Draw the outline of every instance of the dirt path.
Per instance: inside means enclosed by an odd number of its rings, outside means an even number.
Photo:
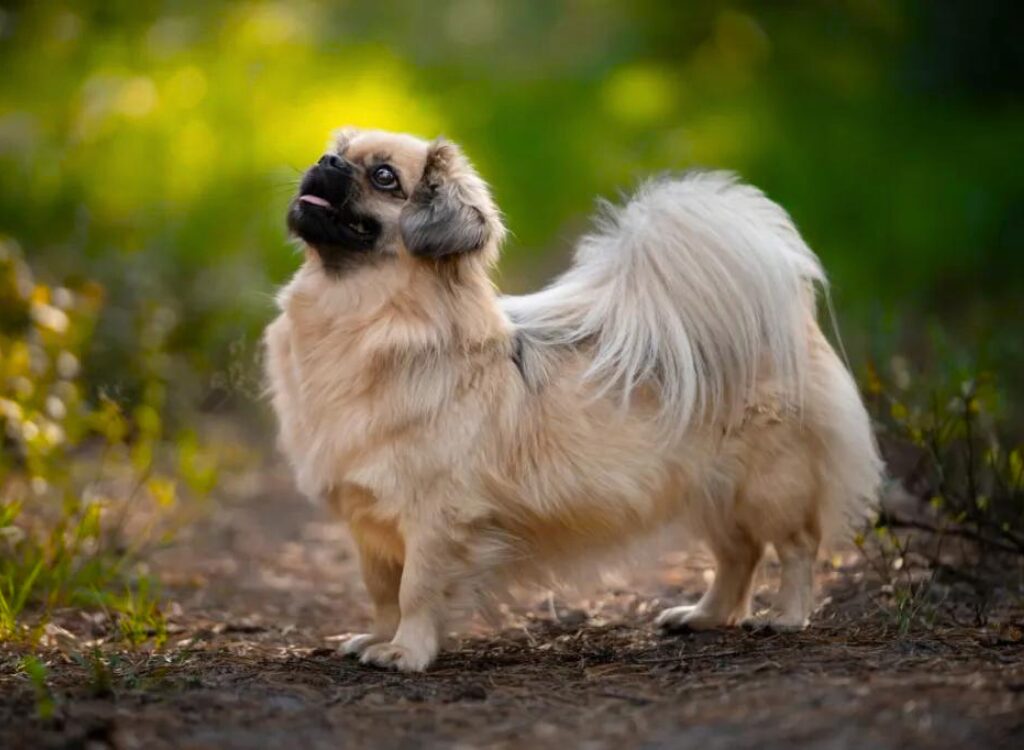
[[[726,631],[666,639],[651,627],[652,613],[667,600],[694,599],[705,586],[702,566],[678,561],[621,590],[606,591],[600,598],[563,603],[540,597],[507,616],[507,628],[500,633],[485,631],[462,638],[427,675],[404,676],[368,669],[333,652],[331,637],[367,626],[368,613],[343,531],[294,495],[284,471],[277,469],[230,489],[204,522],[155,562],[171,595],[171,635],[164,651],[118,654],[108,679],[55,653],[49,670],[58,704],[54,720],[34,720],[35,700],[28,682],[14,675],[14,655],[0,652],[0,748],[59,748],[403,748],[456,747],[615,748],[903,748],[1024,747],[1024,647],[1005,623],[1020,612],[1000,611],[985,628],[941,627],[900,636],[890,617],[873,605],[861,568],[822,574],[824,593],[831,597],[812,629],[802,634],[769,636]],[[70,616],[63,624],[83,642],[103,626]]]

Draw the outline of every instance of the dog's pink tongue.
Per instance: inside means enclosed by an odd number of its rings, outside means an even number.
[[[308,194],[304,194],[299,196],[299,201],[323,207],[330,208],[330,203],[325,199],[318,196]]]

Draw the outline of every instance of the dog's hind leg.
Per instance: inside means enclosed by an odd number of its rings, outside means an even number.
[[[819,536],[811,531],[803,530],[789,538],[774,543],[781,565],[781,582],[774,604],[767,612],[748,619],[743,622],[744,627],[755,629],[768,629],[778,631],[797,631],[806,628],[814,607],[813,584],[813,568],[820,541]]]
[[[703,630],[738,624],[746,615],[749,610],[750,591],[753,575],[763,550],[762,545],[743,532],[738,530],[727,539],[718,539],[711,547],[716,563],[716,572],[711,586],[696,605],[672,607],[661,612],[655,621],[658,626],[668,631]]]

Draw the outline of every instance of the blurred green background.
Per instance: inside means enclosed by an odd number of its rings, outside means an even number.
[[[992,367],[1012,391],[1024,380],[1024,246],[1024,69],[1018,3],[1007,0],[952,1],[688,2],[625,0],[370,2],[43,2],[0,5],[0,234],[14,240],[42,280],[58,284],[96,278],[106,290],[106,300],[85,365],[93,386],[129,398],[145,379],[137,354],[150,336],[167,343],[163,374],[181,405],[253,404],[258,390],[258,335],[272,313],[271,293],[299,263],[284,231],[283,215],[300,171],[318,156],[331,130],[346,123],[451,137],[461,142],[494,188],[512,232],[499,281],[509,292],[533,288],[562,268],[599,195],[612,197],[651,173],[701,166],[733,169],[787,207],[831,273],[840,322],[856,364],[903,354],[912,364]]]

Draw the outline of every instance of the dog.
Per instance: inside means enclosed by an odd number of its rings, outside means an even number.
[[[377,131],[345,129],[304,176],[288,211],[287,225],[304,249],[304,264],[276,296],[280,313],[264,333],[270,395],[279,423],[279,442],[303,493],[336,509],[351,531],[375,614],[372,632],[352,637],[341,648],[370,665],[416,673],[435,661],[453,616],[482,606],[511,584],[548,582],[676,525],[708,546],[717,567],[712,585],[695,606],[666,608],[656,621],[665,630],[699,630],[751,623],[784,631],[805,628],[813,609],[813,566],[821,545],[868,515],[880,481],[881,465],[868,418],[854,381],[816,322],[817,295],[827,288],[823,269],[782,208],[726,172],[698,172],[646,182],[623,207],[604,206],[593,233],[580,241],[572,268],[542,291],[524,296],[499,296],[490,278],[507,230],[488,188],[457,144]],[[770,544],[781,562],[781,584],[772,610],[751,618],[752,574]]]

